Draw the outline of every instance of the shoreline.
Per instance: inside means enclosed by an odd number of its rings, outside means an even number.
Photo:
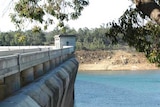
[[[79,67],[78,71],[82,72],[86,72],[90,71],[97,72],[95,71],[101,72],[116,71],[144,71],[148,70],[146,71],[151,70],[160,70],[160,68],[157,67],[153,64],[146,64],[148,65],[144,64],[130,65],[112,65],[108,66],[105,64],[80,64]]]
[[[136,71],[142,70],[140,71],[149,70],[160,70],[160,67],[157,67],[156,64],[152,63],[149,62],[146,57],[144,53],[136,52],[137,51],[120,50],[102,51],[86,51],[82,50],[84,51],[76,51],[76,57],[79,62],[79,70],[80,72],[93,71],[127,71]]]
[[[78,73],[81,74],[101,74],[99,75],[103,74],[101,75],[106,74],[112,74],[110,75],[115,74],[143,74],[147,73],[160,72],[160,70],[156,69],[158,70],[155,69],[153,70],[115,70],[109,71],[111,70],[105,71],[101,70],[101,71],[94,70],[92,71],[88,70],[90,71],[82,71],[78,70]]]

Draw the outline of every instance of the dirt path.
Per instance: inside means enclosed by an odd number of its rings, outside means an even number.
[[[76,56],[80,63],[79,70],[80,71],[97,70],[95,71],[102,70],[136,70],[145,70],[160,69],[154,64],[152,64],[148,61],[143,53],[140,53],[132,51],[117,50],[114,50],[110,51],[78,51],[76,52]]]

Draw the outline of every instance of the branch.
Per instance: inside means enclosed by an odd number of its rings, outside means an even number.
[[[160,25],[160,6],[154,1],[156,0],[134,0],[134,2],[136,5],[136,6],[143,14],[148,16],[158,24]]]

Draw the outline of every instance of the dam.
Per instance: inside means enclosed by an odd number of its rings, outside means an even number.
[[[0,55],[0,107],[73,107],[74,103],[74,85],[79,63],[74,56],[75,46],[75,36],[71,35],[63,36],[65,35],[58,35],[55,40],[56,46],[41,47],[35,48],[37,47],[31,47],[27,48],[23,47],[22,49],[19,47],[0,47],[3,48]],[[62,42],[65,43],[66,44],[62,44]]]

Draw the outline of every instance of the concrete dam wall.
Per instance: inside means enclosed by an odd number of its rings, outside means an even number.
[[[50,48],[38,50],[34,50],[33,48],[30,53],[30,49],[24,52],[18,51],[20,50],[10,51],[10,55],[6,54],[5,56],[5,51],[3,51],[3,55],[1,56],[0,57],[0,107],[73,107],[74,103],[74,84],[78,68],[79,63],[78,62],[74,57],[74,47],[70,46],[65,48],[59,49],[54,49]]]
[[[70,59],[63,63],[55,69],[48,72],[41,77],[37,79],[28,85],[22,88],[18,91],[8,98],[0,102],[0,107],[73,107],[74,103],[74,84],[78,68],[78,61],[74,58],[70,58]]]

